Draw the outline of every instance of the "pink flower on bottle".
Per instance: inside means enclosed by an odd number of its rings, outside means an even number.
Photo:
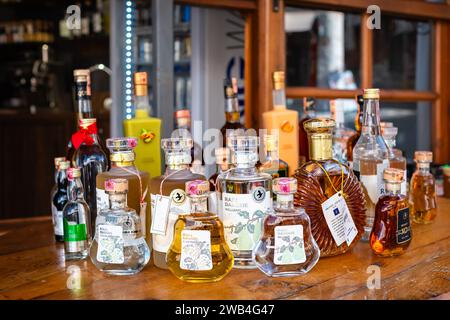
[[[128,147],[133,148],[135,148],[137,144],[136,139],[132,138],[128,139]]]
[[[105,190],[108,191],[113,191],[114,189],[114,182],[111,180],[106,180],[105,185]]]

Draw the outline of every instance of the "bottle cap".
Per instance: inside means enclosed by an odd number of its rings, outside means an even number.
[[[180,109],[182,110],[177,110],[174,112],[174,116],[176,119],[183,118],[191,118],[190,111],[189,109]]]
[[[323,119],[312,119],[305,121],[303,125],[305,130],[309,133],[331,133],[332,129],[334,129],[335,125],[335,121],[332,119],[327,118]]]
[[[232,80],[228,78],[224,79],[224,94],[225,98],[234,98],[235,96],[235,94],[233,86]]]
[[[106,140],[106,147],[112,151],[129,151],[134,149],[137,145],[138,140],[134,137],[121,137],[117,138],[110,138]]]
[[[186,192],[188,196],[199,196],[208,194],[210,190],[209,182],[204,180],[192,180],[194,181],[190,181],[186,182],[185,186]]]
[[[273,180],[273,184],[272,188],[274,193],[281,194],[292,194],[296,192],[297,192],[297,180],[294,178],[277,178]]]
[[[189,150],[193,148],[193,140],[190,138],[167,138],[161,140],[161,145],[164,150]]]
[[[73,181],[74,179],[82,177],[81,176],[81,172],[80,168],[68,168],[67,171],[68,179],[69,181]]]
[[[240,135],[234,136],[232,135],[227,137],[227,146],[233,151],[232,162],[235,164],[247,164],[256,163],[258,159],[258,137],[254,136],[246,136]]]
[[[369,89],[364,89],[363,98],[366,99],[379,99],[379,94],[380,90],[376,88],[367,88]]]
[[[363,95],[359,94],[361,95],[357,95],[356,97],[356,101],[358,105],[359,108],[363,108],[362,107],[364,103],[364,99]],[[361,109],[360,111],[362,111]]]
[[[449,176],[450,176],[450,166],[446,165],[445,165],[441,167],[442,171],[443,171],[444,175]]]
[[[107,179],[105,182],[105,191],[108,193],[118,193],[116,194],[123,193],[127,193],[128,191],[128,181],[129,180],[125,179],[115,178],[117,179]]]
[[[76,69],[73,71],[73,75],[76,81],[78,80],[83,81],[87,81],[90,75],[90,73],[89,69]]]
[[[264,141],[265,149],[267,152],[278,151],[279,145],[279,140],[278,135],[270,134],[265,134],[264,137]]]
[[[82,128],[86,129],[91,125],[96,123],[96,119],[94,118],[84,118],[79,120],[79,127]]]
[[[418,162],[432,162],[433,157],[433,153],[430,151],[415,151],[414,156],[414,160]]]
[[[54,161],[55,168],[58,168],[61,162],[66,160],[66,157],[56,157],[55,156]]]
[[[315,102],[316,102],[314,98],[312,97],[304,97],[303,100],[303,108],[305,109],[309,109],[314,107],[315,106]]]
[[[398,128],[396,127],[381,127],[381,131],[383,138],[390,139],[392,139],[396,137],[398,133]]]
[[[223,164],[229,164],[231,161],[231,151],[229,148],[223,147],[221,148],[219,148],[215,149],[215,154],[216,164],[220,165]]]
[[[147,78],[147,72],[135,72],[134,75],[134,85],[136,86],[143,85],[147,86],[148,81]]]
[[[275,71],[273,74],[273,78],[274,88],[275,90],[284,89],[285,83],[285,75],[284,71]]]
[[[70,161],[64,160],[65,161],[61,161],[59,164],[59,169],[66,170],[69,168],[70,168]]]
[[[384,180],[391,182],[402,182],[404,177],[404,170],[399,169],[395,168],[388,168],[384,170],[383,176]]]

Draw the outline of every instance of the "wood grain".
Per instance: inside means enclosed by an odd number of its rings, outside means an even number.
[[[64,262],[64,247],[60,244],[54,244],[50,219],[46,217],[0,221],[0,299],[442,299],[447,300],[450,296],[449,268],[450,264],[450,200],[438,199],[439,211],[435,223],[428,225],[413,225],[413,239],[410,247],[404,255],[394,258],[381,258],[372,254],[367,243],[359,242],[352,251],[337,257],[321,259],[315,267],[308,274],[299,277],[276,279],[266,277],[257,270],[232,270],[230,274],[218,283],[196,284],[185,283],[175,278],[169,271],[161,270],[149,264],[139,275],[127,277],[108,276],[97,270],[89,259],[76,262]],[[368,290],[366,283],[369,276],[366,269],[371,265],[379,265],[381,272],[381,289]],[[69,271],[78,266],[80,272],[81,288],[68,289]]]

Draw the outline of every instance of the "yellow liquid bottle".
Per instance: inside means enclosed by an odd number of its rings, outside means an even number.
[[[161,136],[161,119],[150,117],[149,112],[150,108],[148,100],[147,73],[145,72],[138,72],[134,74],[135,92],[135,105],[136,109],[135,114],[135,118],[124,120],[124,128],[125,136],[130,137],[137,137],[139,141],[135,149],[136,156],[135,163],[137,167],[141,170],[149,173],[151,177],[161,176],[161,152],[160,148]]]
[[[279,157],[288,163],[289,175],[293,175],[299,164],[299,138],[298,115],[297,111],[289,110],[286,107],[284,76],[284,72],[278,71],[273,74],[274,87],[273,94],[273,99],[274,109],[263,113],[263,128],[267,129],[269,134],[274,134],[278,131],[280,145],[279,146]]]

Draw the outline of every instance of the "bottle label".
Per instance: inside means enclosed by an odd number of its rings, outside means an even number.
[[[377,184],[378,194],[377,201],[373,202],[375,203],[377,202],[379,197],[384,194],[385,194],[385,185],[383,177],[384,171],[385,169],[389,167],[389,161],[388,159],[384,159],[382,163],[378,163],[377,166]]]
[[[56,207],[52,206],[53,215],[53,219],[54,231],[55,235],[59,236],[63,236],[64,235],[63,216],[63,212],[56,209]]]
[[[406,196],[407,194],[407,170],[404,170],[404,180],[401,184],[401,194]]]
[[[377,175],[361,175],[360,177],[360,181],[363,186],[366,190],[371,202],[374,204],[376,204],[378,200]]]
[[[306,258],[304,246],[303,231],[303,225],[290,225],[288,226],[279,226],[275,227],[275,237],[274,260],[274,264],[279,265],[284,265],[297,264],[305,262]]]
[[[399,210],[397,216],[397,244],[405,243],[411,239],[410,221],[409,208],[410,207],[406,207],[406,208]]]
[[[322,209],[329,229],[337,246],[339,246],[345,241],[349,247],[359,232],[358,231],[355,225],[352,217],[350,213],[344,197],[341,192],[337,192],[331,197],[322,203]]]
[[[225,235],[228,244],[231,250],[252,250],[258,241],[261,233],[263,220],[266,214],[267,210],[271,205],[271,192],[259,187],[254,189],[251,194],[241,194],[223,193],[222,207],[222,211]]]
[[[102,189],[96,188],[96,197],[97,209],[97,213],[98,213],[102,210],[110,208],[109,207],[109,196],[104,189]]]
[[[98,244],[97,255],[96,257],[99,262],[110,264],[124,264],[124,245],[123,228],[120,226],[110,225],[106,225],[102,224],[97,226],[97,232]]]
[[[64,219],[64,241],[67,242],[72,242],[83,241],[87,240],[86,224],[75,224],[77,223],[71,221],[67,221],[67,219]]]
[[[211,270],[213,266],[212,262],[211,247],[211,236],[210,231],[204,230],[183,230],[181,233],[181,251],[180,268],[184,270],[193,270],[198,271],[207,270]]]
[[[210,193],[208,196],[208,206],[209,210],[208,211],[215,214],[218,214],[218,203],[217,192],[210,192]]]

